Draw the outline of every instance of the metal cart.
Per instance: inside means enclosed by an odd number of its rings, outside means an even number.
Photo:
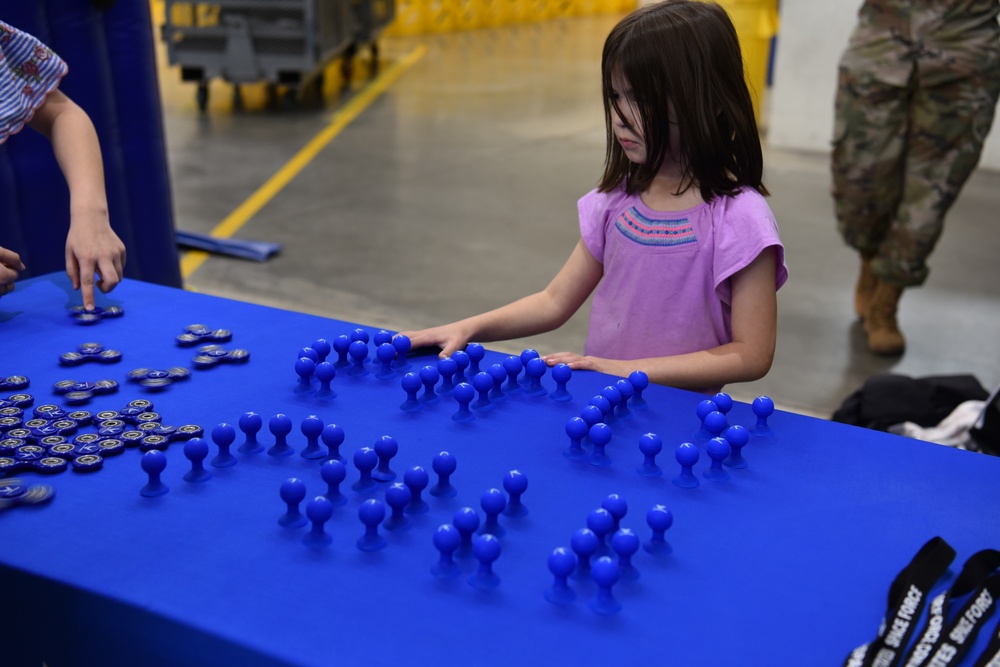
[[[218,0],[208,3],[177,0],[166,0],[162,36],[166,45],[169,64],[181,66],[181,80],[199,82],[196,97],[199,108],[203,111],[208,107],[208,81],[217,76],[234,85],[234,101],[240,105],[239,86],[246,83],[268,82],[268,97],[276,96],[276,85],[284,86],[293,94],[311,86],[322,100],[323,70],[335,58],[345,56],[344,73],[349,76],[353,57],[360,43],[371,42],[373,58],[377,58],[377,47],[374,43],[379,33],[394,17],[392,0]]]

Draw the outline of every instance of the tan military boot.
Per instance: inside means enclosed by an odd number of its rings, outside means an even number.
[[[877,279],[871,268],[871,264],[874,254],[861,253],[861,267],[855,290],[855,309],[858,316],[864,318],[870,306],[871,298],[875,288]]]
[[[905,340],[898,327],[896,315],[898,304],[903,288],[889,284],[877,278],[864,319],[864,327],[867,334],[869,350],[875,354],[887,356],[894,356],[902,354],[905,349]]]

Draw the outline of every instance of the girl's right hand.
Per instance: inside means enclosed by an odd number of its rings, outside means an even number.
[[[20,271],[26,268],[17,253],[0,246],[0,297],[13,291],[15,282],[18,277]]]
[[[415,331],[408,331],[400,332],[400,335],[406,335],[410,340],[413,348],[432,346],[437,346],[441,348],[440,358],[449,357],[455,352],[465,347],[469,339],[455,322],[451,324]]]

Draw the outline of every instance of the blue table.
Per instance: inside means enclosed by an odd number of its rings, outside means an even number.
[[[292,457],[238,454],[234,467],[213,468],[209,482],[187,483],[183,442],[170,445],[162,478],[171,491],[153,499],[138,493],[147,481],[139,449],[129,449],[94,473],[18,474],[24,482],[50,484],[57,492],[51,504],[0,511],[0,582],[7,604],[2,633],[9,664],[88,665],[509,665],[514,664],[833,665],[876,633],[891,580],[927,539],[940,534],[959,552],[953,571],[976,550],[1000,546],[1000,460],[778,411],[770,417],[771,437],[753,437],[743,453],[750,465],[722,483],[702,478],[710,462],[704,452],[694,470],[701,483],[695,490],[676,487],[673,449],[696,433],[698,394],[652,386],[644,393],[647,405],[613,421],[608,468],[567,460],[565,423],[616,378],[579,371],[570,381],[571,402],[515,394],[469,424],[451,420],[458,405],[449,394],[418,412],[403,411],[400,380],[337,373],[332,400],[297,390],[296,353],[320,337],[330,341],[360,326],[127,280],[102,304],[122,306],[125,316],[82,328],[66,316],[75,296],[62,275],[21,282],[14,293],[0,300],[1,375],[28,375],[36,404],[63,402],[50,388],[58,380],[116,379],[122,388],[82,407],[91,412],[117,410],[135,398],[149,398],[168,425],[199,424],[207,433],[254,410],[265,420],[260,441],[273,445],[267,421],[279,412],[293,419]],[[635,554],[640,577],[613,587],[622,611],[607,617],[590,611],[595,583],[570,579],[577,601],[555,606],[543,594],[553,581],[546,562],[554,547],[565,546],[610,493],[626,499],[629,511],[620,524],[647,540],[646,510],[660,503],[674,516],[668,555]],[[400,476],[415,465],[430,471],[434,455],[445,449],[457,458],[454,499],[424,495],[430,511],[412,515],[409,530],[382,532],[388,546],[370,554],[355,547],[364,529],[357,508],[368,497],[384,498],[385,482],[371,495],[350,489],[359,476],[350,457],[387,434],[400,444],[391,468]],[[523,518],[502,516],[501,554],[493,566],[500,586],[482,591],[466,581],[477,565],[473,557],[462,557],[463,576],[441,580],[430,573],[439,556],[431,536],[462,507],[480,508],[480,496],[515,468],[529,479]],[[289,477],[304,481],[308,499],[325,492],[319,462],[299,456],[306,442],[299,425],[310,414],[344,428],[348,502],[325,524],[333,542],[319,549],[301,543],[308,528],[287,529],[277,523],[286,509],[278,490]],[[195,351],[175,345],[175,337],[192,322],[235,332],[228,346],[250,350],[249,363],[192,371],[189,379],[152,394],[125,380],[130,369],[190,366]],[[92,341],[124,352],[118,364],[58,365],[59,355]],[[650,431],[663,438],[662,477],[639,476],[639,438]],[[756,419],[748,404],[735,404],[728,422],[752,427]],[[506,357],[488,350],[487,363]],[[434,358],[411,359],[417,369]]]

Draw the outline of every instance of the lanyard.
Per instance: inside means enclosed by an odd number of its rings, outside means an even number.
[[[872,641],[855,649],[844,662],[844,667],[894,667],[899,661],[920,616],[928,594],[936,582],[945,572],[955,556],[955,550],[941,537],[934,537],[921,548],[906,567],[898,574],[889,589],[887,610],[876,638]]]

